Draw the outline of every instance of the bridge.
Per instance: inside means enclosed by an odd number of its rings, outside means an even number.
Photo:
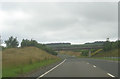
[[[104,47],[102,46],[96,46],[94,47],[57,47],[52,49],[55,51],[71,51],[72,49],[72,51],[76,50],[80,50],[84,49],[88,50],[93,49],[102,49]]]
[[[91,47],[59,47],[52,49],[55,51],[68,51],[81,50],[86,49],[84,50],[89,50],[89,53],[88,51],[89,55],[87,56],[91,57],[91,49],[102,49],[104,47],[102,46],[93,46],[95,47],[89,46]]]

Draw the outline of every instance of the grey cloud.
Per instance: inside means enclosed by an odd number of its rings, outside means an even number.
[[[14,12],[18,12],[20,11],[26,14],[27,15],[28,14],[30,18],[26,19],[25,18],[21,19],[7,18],[4,22],[5,27],[7,27],[9,28],[5,31],[3,31],[3,39],[6,39],[8,36],[13,35],[18,36],[18,38],[21,42],[22,38],[26,38],[30,39],[31,38],[35,39],[40,42],[64,42],[81,43],[94,40],[104,40],[108,37],[112,39],[117,39],[117,33],[118,35],[117,29],[118,31],[117,20],[117,3],[105,3],[107,2],[101,3],[89,3],[85,2],[87,3],[3,3],[2,11],[8,12],[9,13]]]

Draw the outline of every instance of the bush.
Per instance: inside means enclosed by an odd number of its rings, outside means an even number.
[[[81,50],[82,53],[80,54],[83,56],[88,56],[89,50]]]

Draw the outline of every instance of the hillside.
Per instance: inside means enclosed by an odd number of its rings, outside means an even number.
[[[25,64],[32,63],[46,59],[52,59],[57,58],[57,57],[47,53],[47,52],[44,51],[38,48],[34,47],[26,47],[24,48],[14,48],[8,49],[4,51],[3,51],[2,55],[3,59],[3,65],[7,66],[8,64],[9,66],[12,65]]]
[[[104,52],[106,51],[102,51],[93,56],[94,57],[118,57],[118,51],[120,51],[120,49],[114,49],[112,50]]]
[[[13,48],[7,49],[2,52],[2,60],[3,72],[3,76],[6,76],[4,77],[9,76],[7,77],[12,76],[14,76],[28,72],[35,69],[39,68],[43,66],[45,66],[52,63],[57,62],[55,61],[59,60],[59,58],[44,51],[38,48],[34,47],[26,47],[22,48]]]

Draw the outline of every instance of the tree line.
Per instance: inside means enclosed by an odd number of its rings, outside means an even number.
[[[21,48],[26,47],[30,47],[31,46],[39,48],[46,51],[47,52],[53,55],[57,55],[57,53],[50,48],[49,48],[44,44],[39,43],[35,40],[30,39],[32,40],[25,39],[24,38],[20,44],[20,46]],[[3,49],[8,48],[18,48],[19,43],[17,39],[17,36],[15,39],[12,35],[10,38],[9,36],[9,39],[5,41],[6,47],[2,47]]]
[[[118,49],[120,48],[120,40],[118,40],[114,42],[108,41],[106,41],[103,46],[104,46],[103,49],[105,51],[109,51],[115,49],[119,48]]]

